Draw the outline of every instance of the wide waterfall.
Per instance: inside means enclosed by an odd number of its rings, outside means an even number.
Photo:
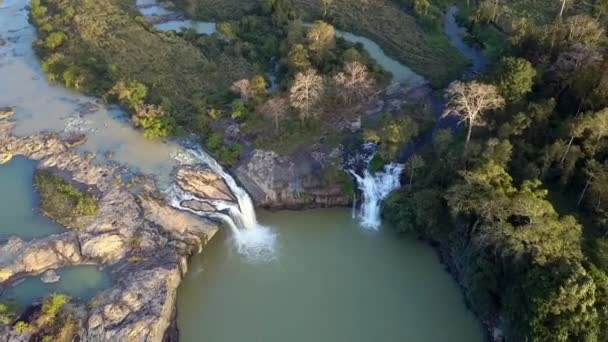
[[[246,191],[238,185],[234,178],[221,167],[214,158],[199,148],[186,149],[187,156],[183,154],[177,157],[183,164],[204,164],[223,179],[237,200],[237,203],[219,200],[212,200],[200,198],[174,184],[167,192],[168,201],[173,207],[212,219],[221,221],[227,225],[233,233],[233,239],[239,253],[251,260],[265,260],[274,258],[274,247],[276,236],[268,227],[258,224],[252,199]],[[182,202],[192,200],[207,203],[213,206],[218,211],[214,212],[205,212],[183,207]]]
[[[361,176],[351,170],[351,172],[356,179],[358,186],[362,193],[362,201],[359,213],[360,223],[363,227],[376,230],[380,228],[381,222],[380,216],[381,214],[381,205],[383,200],[393,191],[400,187],[400,176],[403,170],[403,164],[392,163],[385,165],[383,172],[378,172],[373,174],[366,169]]]

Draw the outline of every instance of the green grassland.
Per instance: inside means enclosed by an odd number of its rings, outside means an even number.
[[[132,1],[120,0],[43,0],[33,2],[32,16],[39,32],[38,50],[43,60],[43,67],[49,78],[63,82],[67,86],[92,95],[103,96],[119,81],[136,81],[144,84],[148,89],[148,102],[159,104],[164,101],[170,111],[181,113],[192,112],[192,100],[224,91],[234,80],[252,75],[252,67],[246,60],[227,49],[207,49],[203,46],[197,46],[177,35],[158,32],[145,23],[138,15]],[[186,124],[193,119],[183,114],[177,116],[178,123]],[[54,43],[48,41],[54,33],[66,36]]]

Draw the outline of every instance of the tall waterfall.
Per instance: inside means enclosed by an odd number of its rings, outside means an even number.
[[[358,175],[355,171],[350,171],[356,179],[358,186],[362,193],[362,201],[359,214],[360,222],[363,227],[376,230],[380,228],[381,222],[380,218],[382,201],[393,191],[400,187],[400,176],[403,170],[403,164],[392,163],[384,166],[384,172],[378,172],[374,174],[370,173],[367,169],[363,171],[363,176]]]
[[[274,247],[276,236],[268,227],[258,224],[252,199],[246,191],[238,185],[234,178],[221,167],[214,158],[199,148],[186,149],[187,155],[177,156],[185,164],[204,164],[223,179],[237,200],[237,204],[228,201],[218,200],[212,200],[201,198],[174,185],[167,191],[168,203],[178,209],[191,212],[195,214],[224,222],[233,232],[233,239],[239,253],[250,259],[258,260],[263,259],[269,259],[274,257]],[[183,207],[180,203],[191,200],[207,203],[213,206],[218,211],[214,212],[205,212]]]
[[[400,176],[404,168],[404,164],[393,163],[385,165],[383,171],[372,174],[368,169],[370,163],[377,151],[378,147],[375,143],[365,143],[358,152],[347,161],[347,167],[350,173],[355,177],[358,187],[362,194],[359,215],[355,215],[355,206],[353,206],[353,217],[358,216],[360,219],[360,224],[365,228],[376,230],[380,228],[381,222],[380,218],[382,201],[393,191],[400,187]],[[355,170],[363,170],[361,175]]]

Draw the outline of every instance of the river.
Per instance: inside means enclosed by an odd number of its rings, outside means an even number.
[[[441,341],[464,342],[483,341],[482,328],[472,313],[467,310],[457,285],[443,269],[434,250],[422,243],[410,238],[399,238],[388,229],[378,231],[362,230],[346,208],[297,212],[260,213],[260,222],[273,228],[278,234],[277,259],[268,263],[250,263],[228,248],[230,236],[218,235],[202,254],[193,258],[190,269],[178,292],[178,326],[180,330],[180,342],[223,342],[227,341],[294,342],[322,341],[343,342],[395,341],[437,342]]]
[[[193,259],[191,269],[179,291],[178,324],[184,341],[243,341],[371,341],[411,340],[420,341],[481,341],[482,328],[466,307],[455,283],[444,270],[431,248],[414,240],[396,238],[386,229],[372,232],[361,229],[345,209],[317,211],[269,213],[260,214],[260,223],[278,235],[274,258],[261,262],[244,258],[226,243],[234,238],[228,233],[214,240],[204,254]],[[78,149],[95,153],[101,163],[110,157],[138,171],[155,175],[161,188],[170,185],[172,169],[181,162],[179,156],[184,149],[176,143],[147,140],[130,126],[124,112],[46,81],[32,47],[36,32],[27,21],[26,1],[22,0],[5,0],[0,6],[0,36],[8,42],[0,48],[0,76],[12,82],[0,82],[0,106],[15,106],[16,134],[24,135],[44,131],[87,133],[87,143]],[[36,202],[31,183],[32,164],[17,159],[9,163],[0,179],[0,187],[5,188],[16,179],[22,179],[15,192],[28,192],[13,206],[26,213],[0,229],[6,234],[32,238],[54,233],[56,228],[32,209]],[[37,278],[30,278],[5,293],[26,303],[51,291],[67,291],[86,300],[109,282],[102,272],[90,267],[62,270],[65,281],[52,286],[42,285]],[[389,57],[374,42],[342,32],[344,39],[363,43],[372,57],[394,74],[397,79],[414,83],[423,79]],[[192,24],[209,34],[215,24],[182,22],[156,27],[165,30]],[[13,227],[23,220],[41,220],[30,227]],[[154,15],[154,6],[139,5],[150,13]],[[6,203],[13,194],[4,192],[2,198]],[[2,213],[2,222],[9,222],[9,214]],[[94,279],[94,284],[87,285],[84,279]]]

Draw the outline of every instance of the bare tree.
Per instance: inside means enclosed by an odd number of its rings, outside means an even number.
[[[245,101],[249,100],[254,94],[251,83],[248,79],[243,79],[236,81],[232,84],[230,89],[234,92],[240,95],[241,99]]]
[[[269,99],[259,107],[258,107],[257,111],[261,114],[272,119],[274,123],[275,127],[275,134],[278,135],[280,122],[284,119],[289,109],[289,103],[287,99],[282,97],[277,97]]]
[[[466,82],[454,81],[447,89],[446,94],[448,101],[445,112],[442,117],[453,116],[458,117],[459,123],[465,123],[467,126],[467,136],[465,146],[465,151],[470,141],[473,127],[478,126],[484,126],[486,122],[483,115],[487,111],[503,108],[505,104],[505,100],[499,94],[497,88],[493,85],[481,83],[476,81]]]
[[[290,89],[290,96],[289,98],[291,106],[299,110],[300,112],[300,119],[303,121],[310,117],[312,108],[318,103],[324,91],[324,85],[323,78],[313,69],[308,69],[307,71],[298,73]]]
[[[564,12],[566,6],[567,0],[560,0],[561,2],[561,6],[560,11],[558,15],[558,19],[561,19]]]
[[[413,183],[414,175],[416,170],[425,166],[426,164],[424,160],[420,155],[414,154],[407,161],[405,165],[406,168],[410,176],[409,187],[411,188]]]
[[[373,91],[374,81],[370,77],[366,66],[358,62],[351,62],[346,64],[344,70],[335,75],[333,79],[339,90],[339,95],[345,103],[350,103],[354,100],[359,100],[369,95]]]

